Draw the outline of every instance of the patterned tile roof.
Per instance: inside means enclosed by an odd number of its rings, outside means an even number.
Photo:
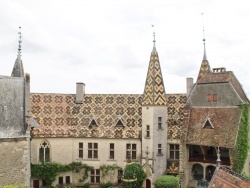
[[[142,105],[166,105],[166,97],[162,74],[161,71],[158,54],[156,50],[153,50],[151,54],[148,70],[143,96]]]
[[[85,95],[83,104],[78,104],[74,103],[75,95],[63,94],[32,94],[31,99],[31,110],[34,117],[41,126],[40,128],[35,128],[32,132],[32,137],[40,137],[44,136],[49,137],[56,137],[60,136],[65,137],[89,137],[124,138],[134,137],[135,138],[139,138],[141,129],[141,95]],[[121,121],[124,126],[121,126]],[[116,125],[118,121],[120,124]]]
[[[231,188],[249,188],[250,186],[250,179],[246,178],[239,174],[233,171],[222,166],[220,166],[220,168],[216,171],[215,172],[211,181],[210,182],[208,187],[211,188],[218,188],[222,187]]]
[[[35,93],[31,95],[31,111],[34,118],[40,125],[40,127],[35,127],[32,132],[32,137],[92,137],[115,138],[139,138],[141,133],[141,121],[142,112],[141,107],[142,99],[142,95],[128,94],[115,95],[113,94],[108,95],[98,94],[86,94],[84,98],[83,104],[77,104],[74,102],[75,98],[75,94],[49,94]],[[169,117],[168,122],[169,126],[179,127],[183,119],[183,115],[182,110],[186,101],[186,95],[182,94],[170,94],[166,96],[166,101],[168,101],[168,115]],[[170,131],[168,135],[176,137],[179,135],[179,129],[173,135]]]
[[[168,110],[167,125],[168,123],[168,139],[179,139],[180,137],[181,126],[183,123],[183,110],[185,106],[187,98],[188,97],[184,94],[168,94],[166,98],[167,102]]]
[[[191,108],[190,117],[188,128],[187,140],[187,144],[201,145],[210,146],[218,146],[222,147],[233,148],[235,145],[238,130],[241,116],[241,112],[240,108],[236,107],[230,108]],[[206,126],[207,124],[208,122],[208,126]]]
[[[210,73],[205,76],[204,75],[201,79],[197,80],[197,84],[217,83],[219,83],[230,82],[239,96],[242,100],[243,102],[248,103],[249,101],[240,83],[232,71],[228,71],[226,72],[214,73]]]
[[[198,76],[197,81],[198,83],[198,79],[199,80],[212,71],[211,70],[209,63],[206,58],[205,53],[204,51],[204,57],[202,62],[201,65]]]

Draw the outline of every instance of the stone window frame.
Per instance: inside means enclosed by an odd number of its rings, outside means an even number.
[[[135,143],[127,143],[126,146],[126,156],[128,157],[130,154],[130,159],[132,160],[136,160],[137,158],[137,144]]]
[[[88,159],[98,159],[98,143],[88,143]]]
[[[100,172],[101,174],[100,169],[92,169],[90,172],[90,183],[93,184],[98,184],[102,181],[100,180],[101,178]]]
[[[111,143],[108,145],[110,145],[109,149],[110,147],[109,151],[109,155],[110,153],[109,158],[110,160],[114,160],[115,158],[115,143]]]
[[[83,156],[84,153],[83,150],[83,142],[79,142],[78,145],[78,158],[83,159],[84,154]]]
[[[163,155],[162,150],[162,144],[158,144],[157,156],[158,155]]]
[[[51,147],[50,143],[46,140],[43,140],[39,145],[38,154],[38,158],[39,162],[51,162]],[[42,157],[41,155],[42,153]]]
[[[179,160],[180,152],[180,145],[178,144],[169,144],[169,159],[175,160]]]
[[[162,117],[158,117],[158,130],[162,130],[163,129],[162,126]]]

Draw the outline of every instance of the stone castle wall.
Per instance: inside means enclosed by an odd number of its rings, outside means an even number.
[[[29,143],[28,138],[24,137],[25,138],[4,138],[0,139],[0,187],[4,185],[24,185],[25,187],[29,187],[30,171],[30,164],[29,157],[30,153],[29,148]]]

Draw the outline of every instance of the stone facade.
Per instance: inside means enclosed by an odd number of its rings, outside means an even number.
[[[0,161],[0,187],[4,185],[20,185],[24,186],[29,187],[30,183],[30,163],[28,162],[30,157],[30,148],[29,143],[30,145],[29,137],[25,138],[25,137],[21,138],[1,138],[0,141],[0,156],[1,160]]]

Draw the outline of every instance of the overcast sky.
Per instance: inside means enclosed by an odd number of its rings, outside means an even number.
[[[205,28],[205,33],[207,57],[212,68],[223,67],[234,72],[243,86],[246,93],[250,97],[250,58],[250,0],[244,0],[233,1],[227,0],[152,0],[148,1],[142,0],[63,0],[44,0],[40,1],[22,0],[1,0],[0,5],[0,75],[10,75],[17,55],[19,26],[22,26],[22,58],[25,71],[31,75],[31,92],[52,93],[75,93],[75,82],[84,82],[86,86],[86,93],[91,94],[99,93],[104,94],[126,94],[130,93],[137,94],[143,94],[150,55],[153,47],[153,23],[156,36],[156,48],[159,55],[165,87],[167,93],[186,93],[186,77],[193,77],[196,81],[203,55],[203,24]]]

